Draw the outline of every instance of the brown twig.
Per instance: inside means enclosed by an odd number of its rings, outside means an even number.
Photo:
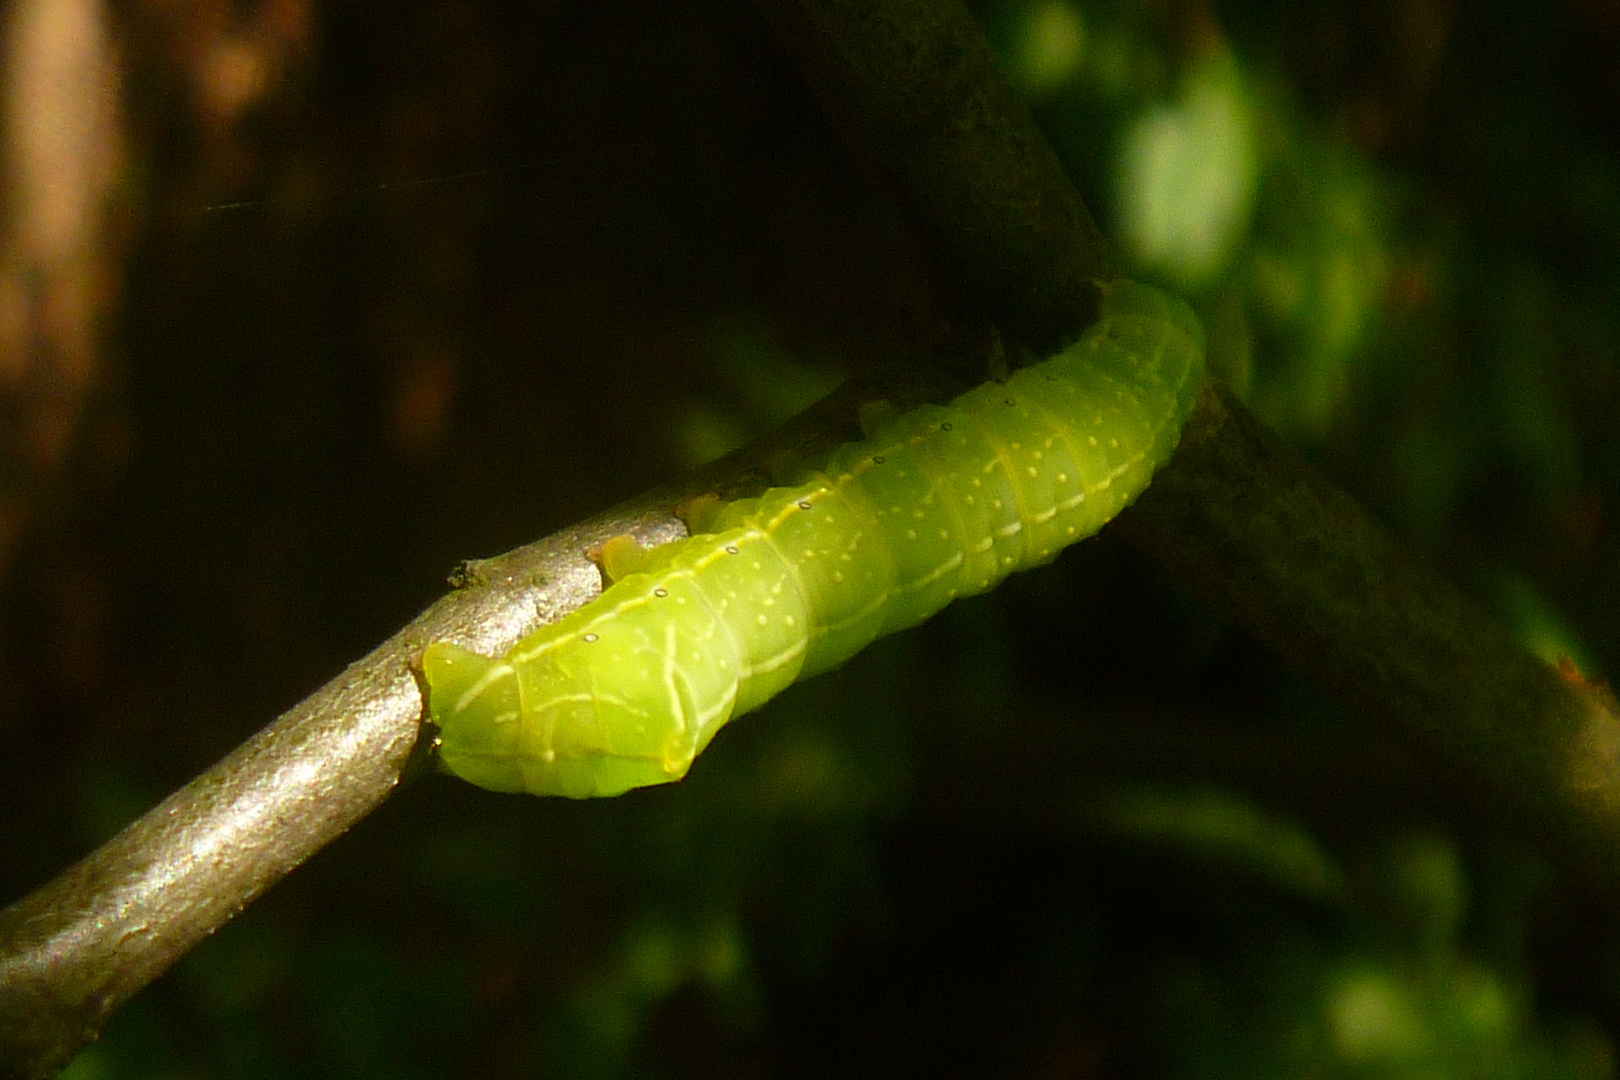
[[[1110,276],[1108,246],[1055,154],[1001,74],[977,23],[962,4],[949,0],[761,0],[763,10],[854,152],[903,194],[931,248],[933,279],[947,306],[959,317],[981,320],[1040,352],[1068,343],[1095,314],[1084,302],[1088,280]]]
[[[1526,654],[1453,589],[1407,557],[1353,501],[1321,480],[1237,406],[1208,387],[1177,459],[1121,524],[1137,543],[1343,698],[1423,732],[1514,795],[1561,847],[1612,882],[1620,880],[1620,787],[1615,786],[1620,727],[1608,696],[1558,676]],[[654,543],[677,530],[665,499],[646,499],[475,569],[476,586],[451,595],[336,680],[64,875],[0,915],[0,1058],[12,1075],[45,1076],[68,1059],[124,1000],[275,881],[375,807],[397,785],[417,736],[421,701],[409,664],[423,642],[444,637],[496,652],[534,625],[593,596],[597,577],[580,552],[621,531]],[[1105,247],[1056,161],[998,75],[975,25],[957,0],[768,0],[766,7],[791,51],[857,148],[904,192],[939,252],[941,291],[967,312],[1036,345],[1084,322],[1087,280],[1106,268]],[[808,428],[835,429],[824,412]]]
[[[1208,384],[1172,463],[1115,526],[1204,597],[1361,713],[1404,725],[1514,799],[1569,863],[1609,887],[1620,882],[1620,712],[1609,690],[1565,678],[1523,648],[1453,585],[1408,555],[1360,505],[1330,484],[1236,401]],[[852,137],[927,215],[936,247],[957,281],[986,292],[993,321],[1037,335],[1083,276],[1106,262],[1094,228],[1024,110],[1000,84],[986,47],[962,6],[941,0],[763,0],[786,44]]]
[[[421,728],[423,702],[413,666],[427,642],[450,639],[486,654],[500,654],[533,629],[589,601],[601,591],[600,573],[584,554],[610,537],[629,534],[650,547],[685,533],[671,508],[697,492],[756,493],[767,481],[754,465],[785,452],[813,456],[849,438],[860,402],[879,396],[902,403],[933,391],[931,372],[891,372],[890,381],[848,386],[755,445],[716,463],[679,488],[649,494],[531,545],[462,567],[458,588],[368,655],[57,878],[0,913],[0,1076],[54,1076],[122,1004],[271,886],[382,803],[408,774]]]
[[[668,539],[680,526],[654,502],[627,507],[472,569],[477,583],[448,596],[374,651],[76,865],[0,915],[0,1076],[53,1076],[126,1000],[268,888],[379,805],[400,782],[420,729],[423,702],[410,665],[426,642],[448,637],[498,652],[538,622],[583,602],[599,590],[599,576],[581,554],[589,544],[628,531],[650,543]]]
[[[1230,396],[1208,385],[1174,458],[1138,503],[1117,522],[1122,534],[1165,566],[1212,607],[1232,618],[1370,722],[1392,722],[1406,728],[1511,799],[1571,866],[1602,887],[1620,884],[1620,711],[1609,688],[1567,677],[1526,650],[1458,588],[1407,552],[1361,505],[1335,487]]]

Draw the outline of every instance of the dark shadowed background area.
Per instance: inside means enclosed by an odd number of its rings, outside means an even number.
[[[751,6],[715,0],[212,4],[12,2],[8,34],[6,215],[0,281],[0,806],[0,901],[35,888],[358,657],[438,595],[456,562],[531,540],[742,445],[858,371],[919,349],[938,330],[928,266],[901,204],[852,159]],[[800,688],[725,732],[682,784],[588,805],[492,795],[441,777],[419,781],[265,897],[134,1001],[72,1068],[73,1077],[986,1075],[1029,1077],[1611,1077],[1620,1027],[1620,950],[1499,805],[1370,717],[1347,716],[1106,534]],[[1206,317],[1213,367],[1284,434],[1542,653],[1600,678],[1620,664],[1620,66],[1620,7],[1613,3],[1137,4],[1004,0],[978,9],[1008,70],[1137,274],[1181,288]],[[21,56],[39,26],[106,66],[117,100],[50,129],[82,135],[79,231],[37,226],[64,182],[18,118],[41,114]],[[51,31],[44,12],[78,11],[84,25]]]

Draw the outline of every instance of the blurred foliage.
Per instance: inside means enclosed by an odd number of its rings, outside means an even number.
[[[494,796],[437,777],[415,784],[211,939],[129,1006],[70,1073],[90,1077],[909,1075],[1406,1078],[1612,1076],[1620,996],[1620,942],[1612,917],[1542,863],[1506,808],[1368,717],[1348,717],[1104,536],[795,690],[721,736],[682,785],[591,805]],[[309,41],[258,99],[224,120],[195,94],[216,42],[149,4],[122,8],[133,160],[125,194],[133,247],[106,340],[116,375],[82,434],[74,490],[44,515],[0,597],[0,730],[10,748],[0,798],[16,837],[0,867],[5,896],[19,895],[117,829],[429,602],[454,562],[541,536],[759,433],[849,371],[918,346],[928,280],[898,208],[858,170],[747,6],[700,0],[503,5],[437,1],[310,8]],[[1546,655],[1573,655],[1588,676],[1616,671],[1620,245],[1620,11],[1611,4],[1166,2],[998,0],[980,11],[1010,73],[1137,271],[1184,288],[1211,326],[1214,365],[1281,431]]]

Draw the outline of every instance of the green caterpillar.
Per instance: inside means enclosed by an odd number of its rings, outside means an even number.
[[[882,419],[866,439],[835,451],[825,468],[803,483],[687,515],[692,536],[643,551],[626,537],[608,545],[600,562],[612,583],[596,600],[519,641],[504,657],[488,658],[444,642],[429,645],[422,660],[430,716],[439,729],[438,754],[447,771],[488,789],[585,798],[680,779],[720,728],[795,682],[840,665],[878,636],[916,625],[959,597],[987,591],[1013,571],[1037,566],[1102,527],[1146,487],[1155,468],[1169,458],[1197,393],[1204,341],[1198,319],[1179,298],[1142,284],[1123,281],[1103,286],[1102,320],[1073,346],[1043,362],[969,391],[952,402]]]

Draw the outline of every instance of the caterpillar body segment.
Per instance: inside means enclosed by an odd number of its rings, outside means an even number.
[[[641,552],[615,552],[603,565],[633,568],[586,606],[527,636],[501,658],[484,657],[445,642],[428,646],[422,664],[441,762],[449,771],[486,788],[583,798],[680,779],[721,726],[804,677],[837,667],[878,636],[916,625],[956,598],[989,590],[1012,572],[1038,565],[1098,530],[1142,491],[1172,451],[1197,394],[1204,344],[1197,318],[1177,297],[1124,280],[1105,286],[1102,320],[1070,348],[999,383],[985,383],[947,404],[881,416],[868,438],[842,447],[806,481],[702,512],[702,533]]]

